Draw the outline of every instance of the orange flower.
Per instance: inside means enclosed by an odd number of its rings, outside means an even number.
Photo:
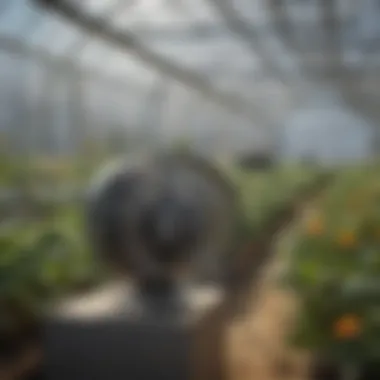
[[[324,227],[323,221],[321,217],[313,217],[307,221],[306,228],[308,234],[312,236],[319,236],[323,233]]]
[[[360,318],[354,314],[348,314],[344,315],[335,322],[333,327],[333,331],[336,338],[341,339],[351,339],[359,336],[362,330],[362,326]]]
[[[339,234],[338,239],[338,243],[341,247],[346,248],[351,248],[355,245],[356,241],[356,237],[355,233],[351,230],[346,230],[348,231],[343,231]]]

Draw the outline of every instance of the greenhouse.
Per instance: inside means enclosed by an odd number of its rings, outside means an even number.
[[[350,380],[380,378],[379,354],[378,283],[380,231],[379,133],[380,110],[380,6],[377,0],[15,0],[0,1],[0,246],[0,380],[65,380],[148,379],[152,378],[217,380],[334,379]]]

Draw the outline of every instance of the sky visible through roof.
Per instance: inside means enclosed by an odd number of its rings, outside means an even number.
[[[223,82],[229,74],[232,79],[239,75],[245,79],[255,71],[261,76],[260,65],[256,57],[230,33],[212,6],[212,0],[124,0],[126,11],[116,13],[113,18],[115,27],[127,27],[146,39],[148,44],[161,53],[194,69],[205,71],[209,76],[211,72],[219,72]],[[103,67],[107,65],[112,70],[121,70],[122,73],[135,75],[142,65],[127,54],[118,54],[106,44],[87,37],[71,25],[37,9],[27,0],[0,0],[10,4],[1,17],[0,28],[0,35],[13,36],[25,40],[27,44],[44,48],[53,54],[60,55],[68,54],[87,65]],[[355,16],[357,23],[355,30],[358,36],[349,38],[350,42],[357,39],[379,35],[380,29],[376,12],[370,11],[376,0],[361,0],[361,11]],[[235,3],[243,17],[251,23],[267,28],[262,0],[253,1],[241,0]],[[105,14],[118,1],[104,0],[80,0],[90,14]],[[312,19],[313,12],[306,12],[304,7],[294,7],[300,19]],[[352,48],[348,55],[352,61],[360,60],[359,53]],[[196,37],[196,30],[203,28],[215,34]],[[288,58],[282,49],[279,59],[285,62]],[[84,49],[80,51],[81,41],[89,41]],[[232,82],[227,80],[228,86]],[[272,43],[268,38],[268,44]]]
[[[269,99],[280,94],[281,90],[273,79],[265,75],[260,59],[233,35],[213,7],[211,0],[124,0],[128,7],[127,11],[117,13],[114,18],[114,27],[127,28],[135,32],[154,50],[192,69],[202,73],[220,88],[238,92],[258,102],[265,102],[261,94],[266,92]],[[68,23],[37,9],[27,0],[0,0],[11,4],[1,17],[0,24],[0,39],[5,36],[22,40],[26,45],[44,49],[53,55],[69,58],[88,68],[94,68],[127,82],[131,89],[123,93],[123,101],[110,101],[111,96],[97,93],[94,87],[88,86],[88,96],[94,110],[102,103],[105,112],[114,117],[118,112],[116,108],[124,109],[120,116],[126,118],[125,104],[129,104],[129,109],[139,109],[138,116],[143,113],[143,108],[136,107],[159,78],[159,74],[129,54],[119,51],[96,39],[87,36]],[[380,27],[376,10],[376,0],[361,0],[356,13],[348,17],[348,21],[356,25],[352,32],[346,33],[344,43],[351,46],[347,56],[355,65],[362,61],[362,56],[358,47],[361,41],[379,41]],[[242,17],[250,23],[260,27],[269,35],[271,30],[265,20],[264,0],[240,0],[234,2]],[[2,94],[7,90],[10,99],[7,83],[20,81],[20,73],[31,61],[10,59],[6,52],[2,52],[0,43],[0,67],[2,71],[1,79],[3,86]],[[180,108],[183,115],[194,106],[201,112],[202,99],[177,89],[171,92],[170,109],[177,113]],[[99,15],[104,14],[117,0],[80,0],[88,12]],[[312,8],[312,2],[302,1],[302,7],[294,7],[296,17],[311,24],[315,21],[315,13]],[[291,66],[288,53],[278,49],[278,60],[281,64]],[[198,114],[195,122],[198,131],[209,123],[207,114],[200,122]],[[318,33],[312,32],[301,35],[307,42]],[[1,120],[8,120],[12,117],[6,112],[2,112]],[[136,85],[141,86],[141,91],[136,91]],[[85,48],[80,50],[83,41]],[[107,97],[109,105],[105,107]],[[173,119],[181,119],[180,115]],[[272,43],[269,37],[268,45]],[[189,98],[193,105],[189,105]]]
[[[215,69],[215,61],[224,62],[234,67],[233,61],[238,62],[237,70],[251,70],[255,63],[251,56],[229,36],[222,24],[211,10],[207,6],[207,1],[201,0],[184,1],[178,0],[171,0],[166,2],[161,0],[129,0],[136,4],[128,8],[128,12],[121,12],[113,19],[116,26],[128,27],[143,36],[148,36],[148,43],[164,54],[186,64],[195,69]],[[79,56],[79,51],[70,51],[70,47],[80,38],[87,39],[84,35],[68,24],[43,13],[31,6],[27,0],[10,0],[12,4],[2,17],[0,27],[0,34],[13,36],[24,39],[28,43],[36,46],[43,47],[54,54],[64,54],[69,52],[73,55],[78,54],[78,58],[88,64],[96,65],[96,61],[107,52],[110,57],[107,63],[116,67],[120,61],[108,51],[105,45],[92,40]],[[211,38],[188,38],[184,41],[186,31],[194,30],[205,25],[211,30],[216,29],[216,35]],[[87,1],[89,10],[96,14],[101,12],[114,2],[107,0],[102,1]],[[168,29],[168,38],[154,38],[155,32],[163,32]],[[122,62],[123,67],[128,64],[124,58]],[[180,33],[176,41],[176,30]],[[131,63],[133,58],[128,58]]]
[[[144,37],[152,48],[184,65],[202,72],[208,77],[212,76],[221,87],[230,87],[232,82],[235,88],[239,88],[258,67],[256,60],[228,35],[215,15],[207,6],[207,2],[200,0],[168,2],[165,6],[162,1],[130,0],[135,2],[136,6],[132,6],[126,13],[122,13],[114,20],[116,26],[126,26]],[[112,73],[115,77],[120,76],[123,80],[136,81],[149,87],[157,81],[159,75],[131,56],[117,51],[94,39],[88,39],[86,35],[80,33],[75,27],[35,8],[26,0],[11,0],[11,5],[2,16],[0,27],[0,35],[23,40],[28,45],[44,49],[54,55],[66,56],[88,67],[95,67],[103,71]],[[0,63],[3,70],[2,82],[12,82],[13,88],[22,70],[31,63],[24,60],[10,60],[3,57]],[[185,34],[189,30],[193,30],[199,25],[207,25],[210,29],[219,27],[219,35],[214,35],[213,40],[199,38],[175,39],[175,30],[178,30]],[[98,94],[87,94],[92,100],[94,110],[102,103],[103,111],[111,116],[115,113],[114,104],[110,102],[109,107],[105,106],[104,98]],[[88,10],[96,14],[103,12],[113,2],[109,1],[87,2]],[[157,30],[161,31],[170,30],[174,36],[168,40],[152,38]],[[190,96],[177,91],[176,95],[180,94],[181,99],[174,99],[174,103],[184,106]],[[135,106],[142,99],[138,92],[134,102],[124,99],[129,109],[139,109]],[[84,49],[76,51],[75,46],[81,47],[81,41],[88,41]],[[8,120],[12,118],[6,109],[2,117]],[[56,118],[60,118],[61,112],[57,112]],[[196,122],[198,126],[208,123]],[[176,113],[175,106],[170,108]]]

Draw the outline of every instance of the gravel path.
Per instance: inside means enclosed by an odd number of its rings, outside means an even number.
[[[229,371],[228,379],[233,380],[305,380],[309,378],[308,371],[311,359],[309,354],[304,352],[298,352],[288,346],[286,342],[286,335],[290,330],[295,314],[297,306],[297,300],[293,295],[280,287],[278,281],[279,276],[286,263],[286,253],[290,248],[295,222],[301,219],[313,202],[321,194],[317,194],[310,199],[300,203],[292,220],[289,224],[276,234],[272,244],[274,254],[262,267],[258,278],[251,287],[248,299],[248,304],[244,309],[244,314],[233,322],[228,329],[228,350],[227,354]]]
[[[278,288],[276,280],[285,261],[280,251],[267,263],[253,292],[245,314],[231,325],[228,332],[229,379],[234,380],[297,380],[306,379],[308,359],[306,355],[290,349],[285,342],[285,334],[289,330],[296,307],[296,301],[293,296]]]

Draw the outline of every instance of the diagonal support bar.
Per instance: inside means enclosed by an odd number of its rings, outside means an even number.
[[[230,32],[236,35],[242,43],[246,45],[255,59],[258,58],[262,61],[265,70],[269,76],[274,77],[281,83],[287,87],[290,84],[288,79],[281,70],[276,63],[276,58],[269,53],[266,46],[265,38],[259,30],[258,32],[258,28],[251,25],[244,21],[238,14],[236,10],[229,0],[209,0],[209,2],[222,18]]]
[[[129,31],[119,32],[99,18],[92,17],[86,14],[71,2],[56,0],[33,0],[38,4],[47,6],[51,10],[55,11],[78,26],[101,39],[111,43],[116,47],[132,53],[141,60],[161,73],[203,94],[211,100],[220,104],[231,112],[254,123],[258,123],[270,129],[275,125],[269,118],[268,114],[263,112],[261,108],[237,94],[223,92],[215,88],[208,78],[173,62],[170,60],[152,51],[141,42],[136,35]]]

